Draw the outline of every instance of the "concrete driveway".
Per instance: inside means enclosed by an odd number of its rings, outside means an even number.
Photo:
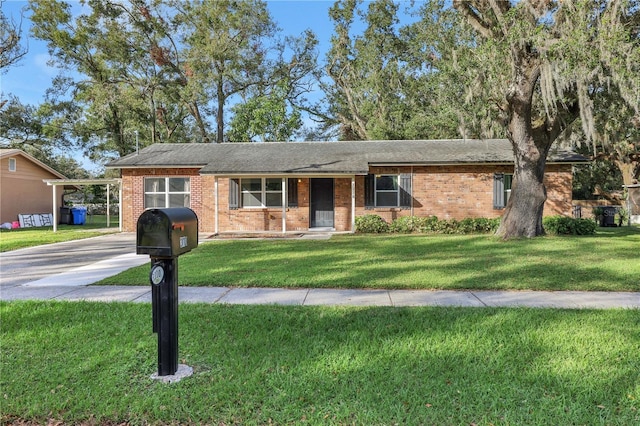
[[[149,261],[149,256],[136,256],[136,233],[116,233],[91,238],[28,248],[7,252],[0,254],[0,290],[35,283],[42,286],[47,286],[46,280],[55,278],[55,284],[82,285],[73,281],[87,275],[87,269],[82,273],[76,273],[83,268],[100,269],[100,264],[104,268],[111,268],[123,270]]]

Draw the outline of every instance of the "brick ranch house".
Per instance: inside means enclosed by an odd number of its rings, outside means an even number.
[[[135,231],[137,219],[146,208],[189,207],[198,215],[200,232],[283,232],[321,230],[351,232],[355,231],[355,216],[377,214],[389,222],[400,216],[436,216],[442,219],[462,219],[470,217],[499,217],[509,197],[514,166],[512,147],[506,139],[489,140],[448,140],[197,144],[156,144],[112,162],[106,167],[120,169],[122,180],[122,226],[125,231]],[[545,178],[548,198],[545,207],[545,215],[572,215],[572,166],[587,159],[567,150],[549,154]]]

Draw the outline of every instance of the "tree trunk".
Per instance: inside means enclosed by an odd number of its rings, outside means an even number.
[[[505,239],[518,238],[529,238],[545,234],[542,224],[543,209],[546,198],[546,189],[543,182],[547,156],[552,140],[547,137],[538,137],[532,126],[532,111],[533,95],[540,73],[540,68],[538,60],[534,53],[514,47],[512,53],[514,60],[514,76],[513,83],[508,92],[507,97],[509,108],[508,137],[513,147],[515,163],[511,194],[505,209],[500,226],[496,234]]]
[[[217,108],[216,121],[217,125],[216,142],[219,143],[224,143],[224,110],[225,98],[222,81],[219,81],[217,89]]]
[[[207,127],[201,114],[199,110],[198,102],[193,101],[187,103],[189,109],[192,116],[195,120],[197,126],[201,134],[202,138],[202,142],[206,143],[210,143],[210,138],[207,131]]]
[[[520,138],[512,141],[515,159],[515,165],[510,198],[504,212],[497,234],[505,239],[516,238],[529,238],[545,234],[542,224],[543,209],[546,198],[546,189],[543,182],[546,163],[547,149],[536,146],[531,135],[522,134]]]
[[[636,162],[632,160],[624,161],[626,160],[614,160],[614,162],[620,171],[623,179],[623,185],[631,185],[636,183],[637,178],[638,170],[640,170],[640,165]]]

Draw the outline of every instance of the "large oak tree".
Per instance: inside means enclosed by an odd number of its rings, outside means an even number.
[[[457,47],[457,62],[451,69],[469,82],[467,104],[482,103],[493,120],[504,123],[515,154],[514,180],[510,199],[506,207],[498,234],[505,238],[537,236],[543,234],[542,215],[547,191],[543,182],[547,156],[553,144],[572,122],[580,118],[587,138],[594,138],[597,128],[594,110],[594,96],[615,87],[622,101],[637,115],[640,111],[640,49],[638,37],[639,9],[637,1],[566,0],[561,2],[540,0],[506,1],[484,0],[466,1],[454,0],[453,5],[478,35],[474,44]]]

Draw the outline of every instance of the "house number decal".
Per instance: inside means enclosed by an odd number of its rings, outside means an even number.
[[[160,265],[154,265],[151,270],[150,275],[150,280],[153,285],[158,285],[162,283],[164,279],[165,273],[164,268]]]
[[[187,247],[188,243],[187,240],[187,236],[181,236],[179,242],[180,248],[184,248]]]

